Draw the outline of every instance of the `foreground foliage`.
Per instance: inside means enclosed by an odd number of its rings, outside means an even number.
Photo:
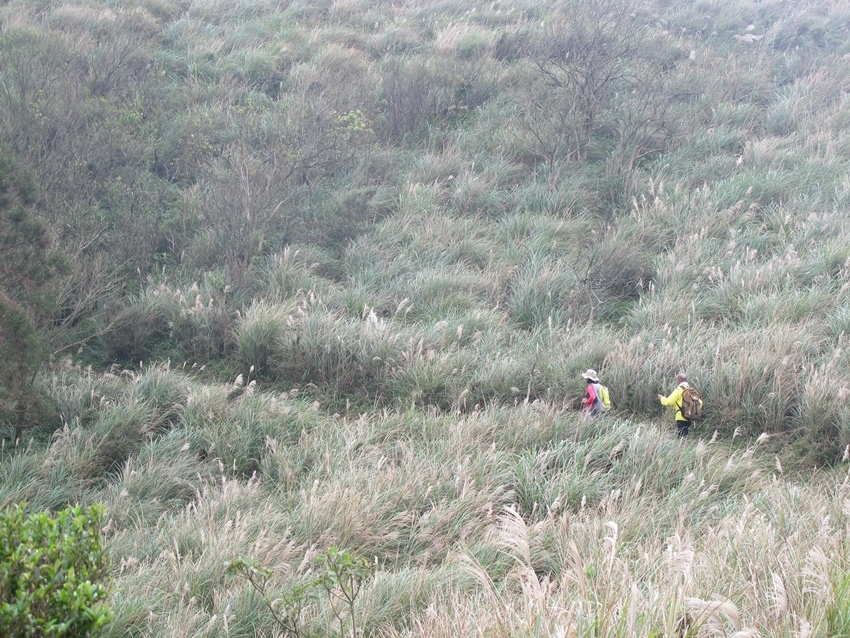
[[[271,569],[261,566],[251,559],[241,558],[226,564],[227,574],[244,577],[260,595],[279,627],[286,635],[298,638],[314,635],[327,635],[330,631],[311,631],[305,628],[302,614],[308,606],[319,604],[318,590],[323,590],[326,595],[324,604],[329,605],[339,626],[339,635],[358,635],[355,612],[355,604],[364,581],[369,573],[369,562],[361,556],[332,546],[326,552],[315,557],[319,573],[290,587],[280,597],[272,598],[267,591],[267,586],[274,573]],[[346,625],[351,629],[346,631]]]
[[[101,544],[100,527],[104,513],[102,507],[68,507],[54,516],[44,512],[28,515],[22,505],[5,508],[0,517],[0,628],[5,636],[41,636],[72,637],[92,635],[111,621],[111,612],[106,602],[109,565],[107,554]]]

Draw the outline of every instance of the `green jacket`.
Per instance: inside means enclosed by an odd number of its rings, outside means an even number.
[[[682,405],[682,397],[684,390],[690,387],[687,382],[681,382],[668,397],[660,397],[660,401],[663,406],[672,407],[676,407],[676,421],[688,421],[681,413]],[[702,405],[702,400],[700,400],[700,405]]]

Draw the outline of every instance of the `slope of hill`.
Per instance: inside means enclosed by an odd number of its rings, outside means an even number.
[[[564,2],[258,2],[174,1],[41,3],[11,0],[0,7],[0,135],[4,154],[38,186],[25,200],[26,216],[43,224],[71,271],[25,282],[0,254],[0,291],[43,335],[44,363],[29,362],[28,402],[3,407],[9,436],[0,456],[0,505],[25,500],[33,510],[94,501],[106,502],[116,618],[106,635],[349,635],[352,622],[366,635],[633,636],[841,636],[850,633],[846,462],[850,445],[850,361],[845,353],[850,314],[848,73],[850,9],[840,2],[571,0]],[[685,445],[675,441],[656,398],[685,369],[704,394],[708,416]],[[370,568],[352,610],[310,582],[332,546],[368,559]],[[246,581],[226,575],[241,555],[274,569],[267,590],[299,604],[280,613],[296,623],[285,630]],[[600,421],[585,421],[577,411],[586,368],[599,369],[615,400],[615,412]]]

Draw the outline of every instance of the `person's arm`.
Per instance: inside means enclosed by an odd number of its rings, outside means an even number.
[[[659,394],[658,397],[662,405],[667,407],[674,406],[678,406],[681,402],[683,391],[683,387],[679,384],[670,395],[666,397],[663,395]]]

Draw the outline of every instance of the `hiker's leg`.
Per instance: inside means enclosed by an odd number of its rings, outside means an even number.
[[[677,421],[678,437],[683,438],[687,437],[689,432],[690,421]]]

